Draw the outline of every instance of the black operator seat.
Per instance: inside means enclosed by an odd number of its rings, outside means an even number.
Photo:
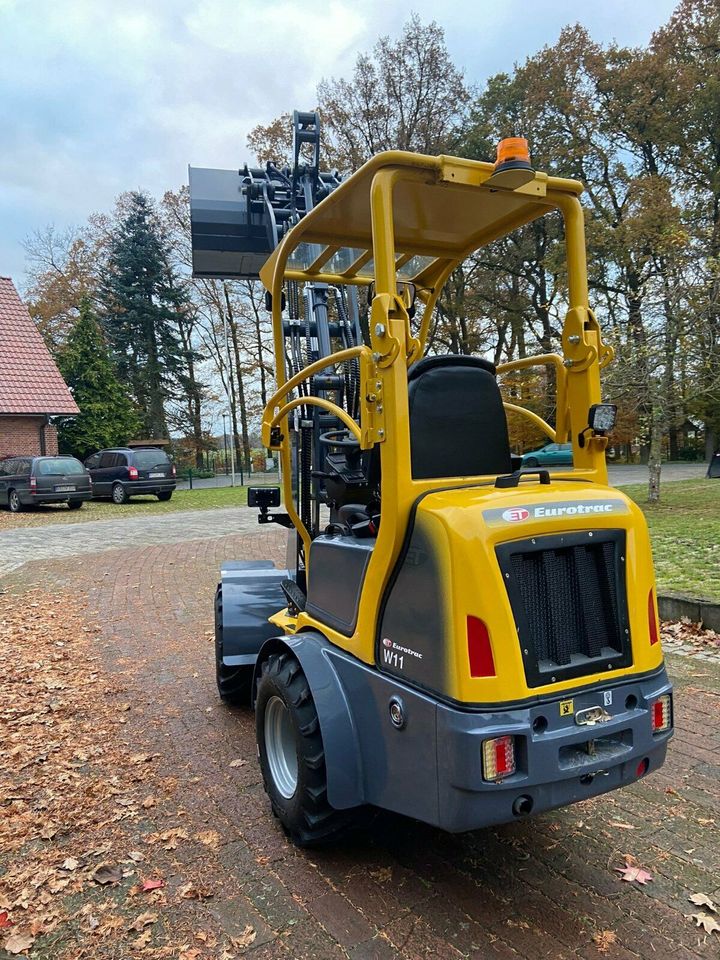
[[[506,474],[512,471],[511,455],[506,417],[493,363],[480,358],[458,355],[443,355],[423,358],[408,370],[409,422],[410,430],[412,475],[414,479]]]

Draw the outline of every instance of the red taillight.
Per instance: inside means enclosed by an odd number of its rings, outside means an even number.
[[[514,749],[514,738],[510,735],[483,741],[482,750],[483,778],[487,781],[497,781],[513,774],[516,768]]]
[[[473,616],[467,616],[467,636],[470,673],[471,677],[488,677],[496,675],[493,655],[488,628],[482,620]]]
[[[669,695],[661,695],[651,706],[652,731],[655,733],[663,732],[669,729],[671,724],[671,699]]]
[[[174,464],[171,466],[172,476],[175,477],[176,477],[176,467]]]
[[[37,488],[37,480],[35,477],[31,476],[29,480],[29,484],[30,490],[31,492],[35,492]]]
[[[650,644],[653,645],[659,641],[659,635],[657,619],[655,608],[655,602],[654,591],[651,587],[648,597],[648,614],[649,626]]]
[[[139,474],[137,468],[131,465],[128,469],[129,479],[134,480],[138,479]]]

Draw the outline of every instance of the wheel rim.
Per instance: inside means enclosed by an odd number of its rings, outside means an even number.
[[[19,499],[17,494],[14,490],[10,496],[10,504],[11,510],[16,511],[19,505]]]
[[[296,791],[298,776],[298,763],[295,737],[290,714],[284,702],[277,696],[272,696],[266,705],[264,723],[265,747],[270,774],[279,793],[286,799],[290,799]]]
[[[113,491],[113,500],[117,503],[122,503],[123,499],[123,492],[122,487],[116,486]]]

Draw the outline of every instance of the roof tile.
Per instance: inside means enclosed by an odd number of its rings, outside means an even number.
[[[79,410],[74,400],[26,307],[21,300],[10,278],[0,277],[0,414],[78,414]]]

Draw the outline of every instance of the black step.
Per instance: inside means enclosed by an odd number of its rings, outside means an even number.
[[[289,608],[291,613],[294,611],[301,612],[305,610],[306,604],[306,595],[295,581],[288,579],[281,582],[281,588],[287,599]]]

